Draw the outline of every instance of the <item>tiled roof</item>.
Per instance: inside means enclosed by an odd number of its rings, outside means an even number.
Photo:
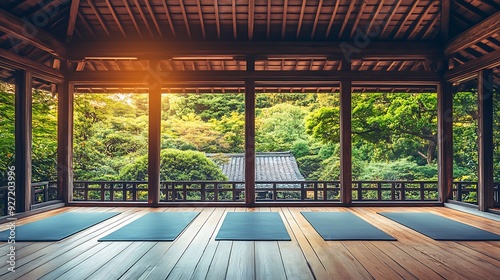
[[[289,152],[261,152],[256,154],[256,181],[303,181],[305,179],[300,172],[295,157]],[[227,176],[230,181],[245,181],[244,170],[245,158],[244,154],[218,154],[217,157],[227,157],[228,161],[221,164],[222,172]],[[212,157],[216,155],[207,155]]]

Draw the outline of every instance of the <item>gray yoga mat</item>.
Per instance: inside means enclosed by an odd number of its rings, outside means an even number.
[[[411,213],[383,212],[378,214],[388,218],[414,230],[431,238],[436,240],[447,241],[500,241],[500,235],[495,234],[478,228],[474,227],[446,218],[442,216],[430,213]]]
[[[328,241],[333,240],[382,240],[395,241],[396,239],[367,222],[351,212],[300,212],[308,221],[323,239]]]
[[[99,241],[174,241],[184,230],[197,216],[200,212],[153,212],[147,214],[109,234],[98,240]]]
[[[0,232],[0,241],[7,241],[13,233],[15,242],[35,242],[58,241],[76,233],[86,229],[103,221],[120,214],[116,212],[67,212],[26,224],[15,228],[15,231],[8,230]]]
[[[291,240],[279,213],[277,212],[229,212],[224,219],[223,223],[215,239],[216,240],[254,241],[289,241]]]

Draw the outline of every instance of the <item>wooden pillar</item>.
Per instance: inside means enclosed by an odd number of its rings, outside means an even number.
[[[32,136],[32,77],[30,72],[20,70],[15,72],[15,150],[16,196],[16,212],[25,212],[31,210],[31,158]]]
[[[151,81],[149,88],[149,131],[148,162],[148,203],[152,206],[157,206],[160,198],[160,163],[161,141],[161,81]]]
[[[73,130],[74,108],[74,84],[66,81],[58,85],[58,154],[57,161],[58,195],[58,199],[68,202],[72,201],[73,195]]]
[[[341,202],[348,204],[352,203],[352,132],[351,115],[352,107],[351,102],[352,98],[351,87],[351,80],[345,79],[340,82],[340,145],[341,149],[340,154],[340,175],[341,197]]]
[[[438,103],[438,113],[437,111],[438,119],[438,191],[439,201],[445,203],[448,199],[452,199],[453,195],[452,184],[453,186],[453,93],[452,84],[447,82],[443,82],[438,85],[437,91]]]
[[[255,82],[252,78],[245,81],[245,203],[248,205],[255,205],[255,131]],[[253,57],[247,57],[247,71],[254,71],[255,67],[255,61]]]
[[[493,207],[494,199],[493,181],[494,177],[494,162],[493,157],[494,153],[493,134],[493,77],[491,69],[480,70],[478,77],[478,161],[479,165],[478,178],[478,205],[480,211],[488,211],[488,209]]]

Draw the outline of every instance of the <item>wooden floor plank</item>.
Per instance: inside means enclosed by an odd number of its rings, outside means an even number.
[[[442,207],[393,207],[389,208],[373,207],[311,207],[307,208],[269,207],[204,208],[192,207],[176,208],[92,207],[66,207],[20,219],[15,224],[22,225],[69,211],[90,212],[121,212],[121,214],[58,242],[23,242],[16,245],[17,268],[15,278],[8,274],[6,262],[0,262],[0,279],[81,279],[86,277],[93,279],[300,279],[497,279],[500,274],[500,241],[436,241],[380,215],[376,212],[431,212],[467,224],[499,234],[500,230],[499,222]],[[202,212],[175,242],[96,242],[99,238],[151,211],[167,212],[186,211],[200,211]],[[398,239],[397,241],[324,241],[300,213],[300,211],[349,211]],[[216,241],[215,237],[226,213],[233,212],[279,212],[292,241]],[[5,242],[0,248],[7,249]]]

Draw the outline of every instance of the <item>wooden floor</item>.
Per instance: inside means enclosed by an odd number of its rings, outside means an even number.
[[[500,242],[465,242],[435,241],[375,213],[379,211],[404,211],[431,212],[496,233],[500,235],[500,223],[447,208],[224,208],[86,208],[68,207],[17,220],[17,226],[63,212],[72,211],[120,211],[119,215],[59,242],[16,243],[16,273],[8,272],[6,260],[0,260],[0,279],[192,279],[374,279],[500,279]],[[97,239],[151,211],[200,211],[201,213],[175,242],[97,242]],[[214,241],[215,236],[227,211],[279,211],[293,241],[266,242],[240,241]],[[301,215],[299,211],[350,211],[398,239],[398,241],[324,241]],[[8,244],[1,244],[3,258],[6,258]],[[6,229],[5,223],[0,229]]]

